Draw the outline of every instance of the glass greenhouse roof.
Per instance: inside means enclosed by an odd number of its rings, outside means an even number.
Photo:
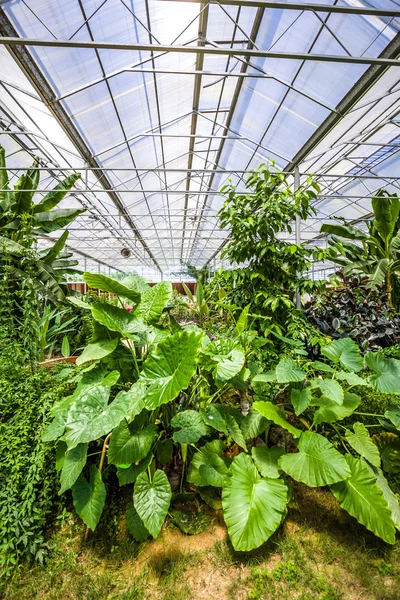
[[[64,203],[88,208],[70,228],[69,244],[87,268],[136,270],[155,280],[180,270],[181,260],[198,266],[220,264],[220,252],[230,233],[219,230],[216,214],[223,202],[217,192],[229,177],[241,188],[245,172],[272,158],[293,182],[293,170],[315,174],[323,190],[316,201],[317,217],[301,223],[301,241],[321,244],[320,225],[332,215],[360,222],[370,213],[370,196],[381,186],[398,189],[400,177],[400,4],[394,0],[308,0],[304,2],[233,0],[206,2],[153,0],[0,0],[0,142],[6,148],[8,164],[15,178],[38,154],[43,169],[40,190],[45,190],[74,169],[82,172],[82,181]],[[130,258],[122,258],[121,248],[130,248]]]

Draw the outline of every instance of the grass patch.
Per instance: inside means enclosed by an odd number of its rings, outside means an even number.
[[[153,600],[286,600],[398,600],[400,581],[400,543],[391,548],[376,538],[340,509],[329,491],[308,488],[295,484],[295,498],[284,526],[262,547],[249,553],[235,553],[218,515],[206,531],[197,536],[185,536],[173,525],[165,527],[159,539],[138,546],[122,528],[118,515],[110,514],[109,530],[105,525],[87,544],[83,542],[84,527],[67,513],[59,520],[60,526],[49,538],[50,556],[45,566],[23,564],[3,589],[4,600]]]

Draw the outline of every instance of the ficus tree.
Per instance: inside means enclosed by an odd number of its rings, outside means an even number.
[[[246,190],[241,194],[231,182],[219,190],[226,200],[218,215],[221,227],[230,230],[229,240],[222,254],[232,264],[236,264],[231,285],[226,280],[227,301],[233,300],[243,306],[250,303],[252,312],[263,311],[263,317],[273,316],[273,323],[281,333],[288,333],[284,323],[289,324],[293,315],[296,291],[305,292],[325,284],[310,281],[305,275],[314,260],[322,260],[325,256],[325,250],[305,246],[284,239],[293,232],[296,217],[304,220],[316,213],[311,203],[317,196],[319,185],[310,178],[295,191],[286,181],[286,175],[276,170],[273,163],[269,165],[262,164],[257,170],[250,173],[245,183]],[[264,329],[269,327],[261,321]],[[230,275],[227,271],[225,279]]]

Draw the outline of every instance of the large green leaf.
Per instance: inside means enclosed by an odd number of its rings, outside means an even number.
[[[66,227],[79,215],[85,212],[85,209],[56,209],[49,212],[40,212],[35,215],[36,218],[35,229],[38,233],[50,233],[59,229]]]
[[[372,198],[372,206],[374,213],[374,217],[373,224],[379,235],[384,242],[387,243],[393,234],[399,215],[399,200],[391,198],[381,191],[379,191],[376,196]]]
[[[216,366],[213,371],[213,375],[217,381],[228,381],[234,377],[240,372],[243,367],[245,360],[245,356],[242,350],[238,348],[233,348],[227,356],[223,357],[217,362]]]
[[[97,438],[92,438],[91,435],[86,435],[86,426],[89,430],[94,419],[107,409],[108,400],[111,389],[107,386],[93,385],[86,388],[82,388],[81,392],[76,394],[75,398],[69,410],[66,425],[65,441],[67,442],[70,449],[76,446],[80,443],[88,442]]]
[[[106,489],[100,472],[96,466],[92,465],[90,471],[90,481],[88,482],[85,477],[81,474],[79,478],[75,483],[72,488],[73,499],[75,510],[87,527],[93,531],[96,527],[100,519],[105,502],[106,496]]]
[[[289,423],[286,418],[286,414],[274,404],[270,402],[261,401],[257,401],[253,404],[253,408],[256,410],[267,419],[271,421],[290,432],[294,438],[299,438],[302,432],[298,429]]]
[[[303,381],[305,379],[306,375],[305,371],[299,367],[295,361],[292,359],[285,358],[280,360],[276,367],[276,375],[278,383],[283,383]]]
[[[361,423],[358,422],[353,425],[354,433],[349,430],[346,430],[345,437],[350,446],[363,457],[369,461],[373,466],[379,467],[381,462],[379,451],[377,447],[371,439],[367,428]]]
[[[75,184],[77,180],[81,178],[81,173],[73,173],[55,186],[39,203],[34,206],[33,212],[34,214],[42,212],[46,212],[50,210],[56,206],[63,199],[67,193]]]
[[[137,463],[147,456],[157,435],[157,427],[151,424],[146,427],[135,430],[134,424],[130,427],[124,418],[119,425],[114,430],[111,437],[108,452],[108,461],[112,464],[126,464]]]
[[[291,391],[291,402],[294,408],[296,416],[300,415],[309,405],[312,399],[311,389],[307,388],[299,389],[293,388]]]
[[[114,306],[110,304],[96,303],[91,306],[93,318],[108,329],[115,331],[124,336],[128,336],[132,334],[142,333],[148,331],[148,327],[141,318],[132,314],[125,309]]]
[[[171,488],[167,476],[163,471],[157,470],[154,474],[153,479],[150,481],[147,473],[141,473],[137,478],[134,489],[134,505],[137,512],[144,525],[153,537],[156,538],[160,531],[163,524],[169,508],[171,497]]]
[[[219,457],[216,453],[210,453],[208,457],[208,461],[204,462],[198,465],[198,472],[201,479],[208,485],[215,487],[222,487],[225,477],[228,472],[228,468],[225,463],[223,459]]]
[[[371,438],[378,448],[381,458],[383,470],[388,473],[398,473],[400,470],[400,439],[398,435],[390,432],[383,432],[373,436]]]
[[[91,288],[106,292],[120,297],[129,299],[137,305],[141,299],[141,294],[135,289],[131,289],[118,281],[101,274],[97,274],[85,272],[83,275],[84,280]]]
[[[87,453],[88,443],[83,443],[66,452],[60,478],[61,487],[59,491],[60,495],[70,488],[71,488],[81,473],[86,463],[87,457]]]
[[[131,534],[134,539],[138,542],[143,542],[149,537],[149,533],[139,516],[134,506],[132,505],[127,507],[126,516],[126,523],[128,530]]]
[[[210,466],[223,476],[226,472],[226,466],[224,461],[220,457],[225,446],[221,440],[214,440],[213,442],[209,442],[199,449],[199,451],[194,454],[189,466],[187,480],[191,483],[199,487],[203,487],[209,485],[203,477],[200,471],[201,466]]]
[[[34,192],[30,191],[25,191],[31,189],[31,181],[28,173],[23,173],[14,187],[14,202],[11,208],[16,215],[21,215],[25,213],[29,213],[31,209],[32,203],[32,199]]]
[[[323,224],[320,230],[321,232],[331,234],[337,235],[341,237],[353,240],[364,240],[368,238],[368,235],[363,231],[351,225],[329,224]]]
[[[137,291],[142,296],[149,290],[149,286],[143,278],[138,275],[129,275],[124,278],[121,282],[124,286],[133,291]]]
[[[84,364],[86,362],[93,360],[98,360],[107,356],[113,352],[117,346],[119,342],[118,338],[110,339],[103,340],[95,343],[88,344],[81,355],[77,358],[76,363],[78,365]]]
[[[226,413],[225,416],[225,420],[229,436],[233,439],[233,441],[246,451],[247,450],[246,441],[243,435],[238,422],[233,414]]]
[[[62,234],[58,240],[57,239],[51,248],[46,250],[42,258],[43,262],[49,265],[51,265],[62,251],[64,247],[69,235],[69,231],[67,230],[62,233]]]
[[[179,393],[189,385],[190,381],[196,370],[197,356],[201,345],[202,333],[184,331],[170,336],[158,344],[154,351],[149,355],[144,364],[140,379],[142,383],[148,386],[145,400],[146,408],[151,410],[176,398]]]
[[[236,342],[230,339],[220,339],[210,343],[203,349],[202,354],[203,362],[205,362],[205,368],[212,370],[215,380],[220,381],[229,381],[241,371],[244,365],[245,357],[243,350],[237,347]]]
[[[139,475],[141,473],[145,471],[150,465],[153,459],[153,455],[151,451],[145,458],[144,458],[136,464],[132,464],[126,468],[118,464],[117,471],[117,476],[119,481],[119,485],[121,486],[134,483]]]
[[[350,386],[361,385],[369,387],[369,384],[366,379],[364,379],[355,373],[351,372],[340,371],[335,374],[336,379],[337,379],[341,381],[347,381],[347,382]]]
[[[340,338],[342,339],[335,340],[328,345],[323,347],[321,350],[322,354],[332,361],[332,362],[339,363],[344,367],[350,371],[359,372],[363,367],[363,362],[361,357],[359,348],[353,340],[349,338]]]
[[[321,435],[313,432],[306,431],[302,433],[298,445],[299,453],[287,454],[281,457],[278,462],[280,468],[295,480],[306,484],[311,487],[319,487],[345,480],[350,476],[350,470],[344,458],[334,447],[330,442]]]
[[[214,405],[210,404],[205,411],[201,408],[199,412],[205,423],[205,424],[210,426],[216,430],[224,433],[228,436],[228,433],[225,419]]]
[[[370,369],[375,372],[374,374],[369,376],[368,380],[371,386],[381,392],[388,393],[399,393],[400,387],[400,361],[393,359],[384,357],[378,353],[368,352],[365,356],[365,362]]]
[[[390,262],[389,258],[382,258],[376,263],[376,267],[371,277],[370,282],[372,288],[374,289],[379,286],[385,281]]]
[[[236,323],[235,327],[237,335],[241,335],[247,328],[248,320],[248,315],[250,307],[250,305],[247,305],[242,311]]]
[[[145,294],[142,297],[138,311],[138,315],[140,315],[146,323],[155,323],[159,320],[164,309],[166,307],[172,296],[172,283],[163,281],[158,283],[154,287],[149,287]]]
[[[201,416],[197,411],[191,410],[186,410],[175,415],[171,421],[172,427],[180,429],[173,434],[173,440],[178,443],[196,443],[200,438],[208,433],[208,428],[205,424]]]
[[[319,387],[323,396],[334,402],[339,405],[343,404],[344,397],[344,393],[343,389],[340,384],[336,381],[332,379],[323,379],[315,378],[312,383],[315,387]]]
[[[265,432],[270,422],[257,411],[252,409],[249,412],[240,424],[240,428],[243,434],[244,439],[246,440],[258,437]]]
[[[350,476],[346,480],[331,485],[332,492],[339,502],[341,507],[354,517],[368,529],[388,543],[395,544],[395,530],[390,510],[384,496],[382,491],[376,482],[376,478],[372,476],[363,462],[348,453],[346,460],[350,470]]]
[[[280,476],[282,471],[278,465],[278,461],[285,452],[283,448],[276,446],[269,448],[265,446],[252,447],[252,457],[259,471],[263,477],[267,477],[273,479],[278,479]]]
[[[360,403],[361,399],[358,395],[351,393],[345,393],[344,396],[343,404],[339,405],[335,402],[325,397],[318,398],[314,398],[312,404],[320,407],[314,414],[314,424],[329,423],[333,423],[351,415],[356,409]]]
[[[285,514],[288,497],[288,490],[286,485],[282,480],[261,478],[250,456],[242,453],[235,457],[230,468],[230,477],[226,478],[222,493],[222,502],[224,517],[234,549],[238,551],[248,551],[258,547],[268,540],[280,525]]]
[[[384,414],[385,417],[392,422],[395,427],[400,430],[400,406],[393,404],[391,404]]]
[[[378,467],[370,465],[367,461],[361,461],[366,467],[371,475],[376,478],[376,482],[378,486],[381,490],[391,512],[393,522],[396,528],[400,531],[400,508],[398,499],[391,489],[384,475],[382,470]]]
[[[20,244],[10,239],[0,235],[0,250],[3,255],[4,253],[11,254],[17,256],[22,256],[26,253],[26,249]]]
[[[118,393],[114,400],[109,404],[107,404],[109,389],[102,386],[98,386],[91,391],[85,398],[80,398],[72,405],[68,415],[66,427],[65,440],[70,448],[74,448],[77,444],[95,440],[112,431],[122,420],[127,414],[132,405],[136,400],[136,394],[123,391]]]

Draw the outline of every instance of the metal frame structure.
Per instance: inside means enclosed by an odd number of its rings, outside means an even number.
[[[153,280],[177,271],[180,262],[217,266],[230,232],[218,230],[217,213],[222,201],[218,189],[230,177],[242,193],[247,171],[272,158],[294,186],[305,182],[306,173],[313,173],[323,189],[316,202],[317,218],[295,225],[296,242],[323,244],[319,224],[337,215],[359,223],[370,214],[370,198],[380,186],[396,191],[400,186],[400,32],[400,10],[397,1],[387,0],[384,9],[378,1],[327,0],[322,3],[257,0],[138,0],[134,5],[128,0],[104,0],[95,7],[84,0],[49,0],[47,8],[38,0],[4,1],[0,5],[0,143],[6,146],[11,174],[16,177],[34,155],[38,155],[43,176],[37,197],[72,170],[80,170],[84,176],[69,199],[88,209],[70,228],[69,248],[85,261],[94,260],[101,270],[138,270]],[[130,248],[132,258],[122,259],[121,248]],[[5,47],[13,60],[10,64]]]

